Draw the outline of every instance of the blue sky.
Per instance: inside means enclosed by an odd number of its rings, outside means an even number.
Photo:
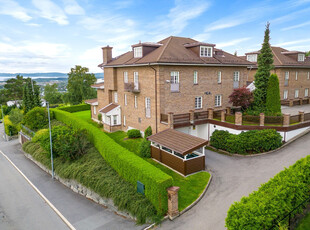
[[[97,1],[87,0],[0,0],[0,72],[16,73],[21,72],[48,72],[57,71],[66,73],[76,64],[88,67],[91,72],[101,72],[97,65],[102,62],[101,47],[108,45],[113,46],[113,56],[119,55],[131,49],[131,45],[140,42],[155,42],[172,35],[177,36],[191,37],[197,40],[216,44],[216,47],[231,53],[237,51],[239,56],[246,52],[260,49],[263,38],[266,21],[271,22],[271,44],[293,50],[305,51],[310,49],[310,0],[268,1],[238,1],[164,0],[149,1],[137,0],[122,0],[118,1],[104,0]]]

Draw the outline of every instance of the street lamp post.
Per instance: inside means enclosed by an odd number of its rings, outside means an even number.
[[[7,138],[5,130],[4,117],[3,108],[1,103],[1,105],[2,119],[3,124],[4,128],[4,137],[7,142]]]
[[[52,142],[51,128],[50,113],[49,107],[49,103],[48,102],[46,103],[48,112],[49,128],[50,144],[51,159],[52,175],[52,179],[54,179],[54,172],[53,157]]]

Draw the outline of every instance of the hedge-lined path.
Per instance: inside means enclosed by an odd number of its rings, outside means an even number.
[[[197,230],[195,229],[220,230],[225,229],[225,219],[229,208],[232,203],[240,200],[243,196],[247,196],[253,191],[258,189],[262,183],[266,182],[276,174],[285,168],[293,164],[298,160],[310,154],[310,133],[309,133],[280,150],[270,154],[253,157],[233,157],[216,153],[211,151],[206,151],[206,163],[207,171],[211,172],[213,178],[207,192],[200,202],[190,210],[181,216],[173,221],[166,221],[161,225],[160,229],[188,229]]]
[[[136,226],[134,222],[123,218],[106,209],[102,206],[91,201],[82,196],[75,193],[56,180],[52,180],[50,175],[45,172],[24,156],[21,150],[21,146],[18,142],[18,140],[13,140],[9,142],[5,142],[3,138],[3,124],[0,124],[0,150],[9,157],[12,162],[16,165],[45,196],[65,217],[77,230],[83,229],[87,230],[112,229],[120,230],[127,229],[143,229],[145,226]],[[29,220],[30,224],[33,220]],[[45,229],[43,225],[41,229]]]

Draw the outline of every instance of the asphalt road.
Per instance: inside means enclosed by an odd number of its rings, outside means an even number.
[[[181,216],[173,221],[166,221],[161,225],[160,229],[174,229],[183,230],[193,229],[220,230],[225,229],[225,219],[229,208],[234,201],[239,201],[243,197],[258,189],[261,184],[266,182],[276,174],[285,168],[293,164],[298,160],[310,154],[310,132],[308,134],[299,139],[282,149],[273,153],[254,157],[233,157],[216,153],[211,151],[206,151],[206,163],[207,171],[211,172],[213,178],[207,192],[200,202],[190,210]]]
[[[3,124],[0,124],[0,149],[29,179],[44,195],[60,212],[77,230],[94,230],[105,229],[112,230],[135,229],[142,229],[147,226],[136,226],[134,221],[122,217],[98,204],[91,201],[69,189],[56,180],[52,180],[50,175],[45,172],[24,156],[21,150],[21,146],[16,139],[5,143],[3,137]],[[0,229],[14,229],[18,230],[29,229],[67,229],[66,227],[56,215],[43,201],[30,187],[24,189],[23,184],[27,185],[23,178],[19,178],[20,181],[14,180],[11,177],[16,170],[13,168],[9,173],[2,164],[10,168],[9,163],[0,159]],[[43,207],[48,210],[43,211],[37,210],[38,213],[33,213],[32,209],[37,209],[41,205],[33,203],[32,199],[36,199],[41,202]],[[16,185],[10,190],[8,188],[12,182]],[[28,189],[31,193],[23,195]],[[43,220],[51,218],[50,223]],[[61,226],[57,224],[56,220],[58,220]],[[18,214],[20,218],[16,218]]]

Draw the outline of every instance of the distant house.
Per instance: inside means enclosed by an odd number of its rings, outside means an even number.
[[[7,106],[14,106],[14,105],[19,108],[22,104],[22,100],[10,100],[12,101],[7,101]]]

